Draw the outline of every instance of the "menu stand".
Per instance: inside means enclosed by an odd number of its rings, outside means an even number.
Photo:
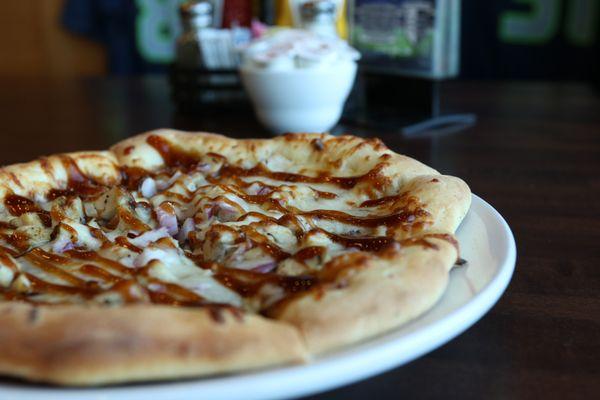
[[[383,129],[389,131],[398,131],[406,138],[436,136],[457,132],[476,124],[476,115],[472,113],[450,113],[443,110],[441,87],[444,81],[384,74],[362,73],[358,78],[345,110],[343,117],[345,121],[359,124],[369,128]]]

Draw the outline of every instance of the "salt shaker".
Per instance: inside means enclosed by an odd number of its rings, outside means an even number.
[[[334,2],[330,0],[314,0],[303,3],[300,9],[301,27],[307,30],[311,31],[320,36],[333,38],[338,37],[336,26],[336,6]]]
[[[214,10],[212,3],[208,0],[191,0],[183,3],[179,9],[183,28],[183,32],[177,40],[176,47],[176,65],[183,68],[197,68],[204,67],[206,63],[202,56],[202,52],[199,40],[199,34],[202,29],[209,28],[213,24]]]

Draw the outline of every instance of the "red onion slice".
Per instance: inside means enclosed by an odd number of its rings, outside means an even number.
[[[69,250],[73,249],[75,247],[73,241],[72,243],[71,238],[65,235],[62,235],[57,238],[57,240],[53,243],[52,247],[52,251],[55,253],[62,253]]]
[[[210,171],[211,169],[211,165],[207,163],[199,163],[198,165],[197,163],[196,169],[200,172],[205,173]]]
[[[238,269],[256,271],[254,272],[266,273],[271,271],[275,269],[278,263],[272,259],[268,257],[261,257],[261,258],[246,260],[240,260],[242,261],[232,263],[232,267]]]
[[[178,225],[177,219],[176,215],[169,213],[159,206],[154,209],[156,213],[158,222],[160,226],[166,228],[170,236],[176,235],[179,230]]]
[[[277,267],[277,263],[273,261],[268,263],[262,264],[253,268],[252,267],[252,271],[262,273],[267,273],[272,271]]]
[[[265,186],[263,186],[258,192],[257,194],[259,195],[263,195],[270,194],[272,191],[269,187]]]
[[[181,229],[177,237],[177,240],[181,243],[185,242],[188,238],[189,233],[193,231],[195,228],[195,223],[193,219],[194,218],[187,218],[182,225]]]
[[[147,177],[141,182],[139,190],[143,197],[148,198],[150,198],[157,194],[157,188],[156,183],[154,179],[150,177]]]
[[[75,244],[71,241],[71,238],[64,236],[63,237],[63,238],[57,240],[52,246],[52,251],[55,253],[63,253],[66,251],[72,250],[75,248]]]
[[[236,220],[240,213],[238,209],[231,205],[223,201],[220,201],[211,207],[209,207],[204,209],[204,215],[207,220],[214,216],[223,221],[232,221]]]
[[[271,193],[272,189],[268,186],[265,186],[258,182],[254,182],[248,187],[247,192],[248,194],[253,195],[265,195]]]
[[[162,191],[170,187],[174,184],[177,179],[182,176],[182,172],[178,171],[165,182],[157,182],[157,188]]]

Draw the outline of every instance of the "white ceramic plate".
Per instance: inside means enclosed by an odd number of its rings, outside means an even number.
[[[448,289],[437,305],[424,315],[399,329],[363,343],[318,359],[306,365],[287,367],[258,372],[179,382],[135,385],[94,389],[64,389],[0,381],[0,399],[20,400],[25,399],[120,399],[124,400],[171,399],[276,399],[300,396],[327,390],[366,378],[406,363],[444,344],[468,328],[484,315],[495,303],[504,291],[513,273],[516,257],[516,249],[513,235],[502,216],[478,196],[473,195],[473,202],[470,210],[457,233],[461,246],[461,256],[468,261],[468,265],[452,270]]]

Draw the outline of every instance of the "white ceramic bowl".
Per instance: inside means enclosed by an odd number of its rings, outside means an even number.
[[[240,69],[242,81],[254,105],[255,111],[259,120],[272,131],[277,134],[289,132],[325,132],[331,129],[338,121],[341,115],[344,104],[352,87],[356,74],[357,66],[354,61],[342,61],[326,68],[298,68],[291,70],[275,70],[263,69],[250,66],[244,66]]]

